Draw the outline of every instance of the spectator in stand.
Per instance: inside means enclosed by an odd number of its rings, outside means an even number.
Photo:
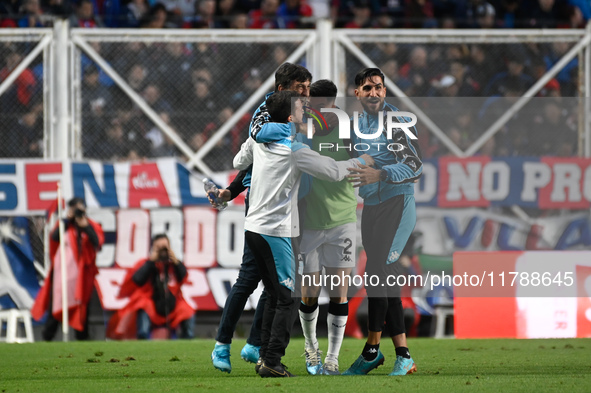
[[[171,104],[172,108],[181,108],[185,99],[191,94],[191,78],[190,71],[192,66],[193,60],[191,53],[185,44],[180,42],[170,42],[165,45],[165,49],[163,59],[157,62],[158,66],[154,76],[154,80],[161,81],[162,91],[162,97]]]
[[[506,113],[509,109],[526,90],[529,86],[526,81],[518,76],[510,75],[503,79],[502,84],[498,87],[499,94],[486,100],[479,114],[478,125],[488,127]],[[514,114],[509,120],[495,135],[495,154],[499,156],[515,156],[521,154],[527,144],[526,132],[531,125],[531,117],[528,112],[525,108]]]
[[[370,13],[375,15],[379,15],[381,9],[380,0],[332,0],[331,11],[332,18],[334,22],[336,27],[342,27],[353,20],[355,16],[355,11],[356,3],[364,3],[368,4],[371,12]]]
[[[271,44],[264,48],[263,58],[268,59],[263,65],[262,63],[261,73],[264,75],[270,75],[274,73],[285,61],[289,55],[284,45],[278,44]]]
[[[127,5],[125,10],[126,14],[125,22],[121,24],[123,28],[124,27],[135,28],[140,27],[140,22],[147,14],[149,10],[149,5],[147,0],[131,0]]]
[[[40,5],[39,0],[24,0],[20,10],[20,14],[24,16],[18,20],[18,27],[22,28],[26,28],[45,27],[45,24],[41,21],[42,11]]]
[[[29,110],[32,99],[35,94],[37,82],[33,72],[27,67],[17,78],[4,94],[0,95],[0,106],[3,112],[7,112],[18,115]],[[21,54],[14,48],[10,47],[5,56],[5,66],[0,71],[0,83],[6,79],[21,62],[23,58]]]
[[[560,9],[564,6],[564,2],[560,0],[534,0],[530,1],[524,1],[521,5],[518,13],[519,17],[518,18],[521,22],[519,27],[530,28],[556,28],[558,24],[562,22],[560,19],[561,17]]]
[[[458,81],[452,76],[448,74],[444,74],[438,79],[436,79],[431,82],[431,86],[432,86],[427,95],[430,97],[439,97],[454,98],[458,96],[459,86]],[[449,114],[449,111],[444,111],[448,114]]]
[[[183,155],[178,148],[174,143],[171,138],[166,135],[163,135],[163,143],[158,147],[152,150],[151,157],[157,158],[160,157],[164,157],[173,158],[171,157],[182,158]]]
[[[405,18],[404,11],[405,11],[404,0],[380,0],[380,8],[377,14],[376,26],[382,28],[389,28],[402,26],[402,22]]]
[[[560,87],[560,83],[554,77],[538,92],[537,97],[561,97]],[[532,59],[532,72],[533,76],[536,81],[542,78],[545,73],[546,73],[547,69],[546,65],[543,59],[537,58]]]
[[[82,124],[85,131],[82,135],[82,141],[84,150],[88,150],[100,140],[104,132],[104,116],[112,111],[113,104],[112,95],[109,89],[103,85],[99,83],[99,73],[98,68],[93,63],[84,67],[83,72],[82,91],[84,92],[82,96]]]
[[[280,4],[279,0],[262,0],[260,9],[251,11],[249,16],[251,20],[249,27],[253,28],[262,29],[260,28],[268,29],[279,28],[280,26],[277,13]]]
[[[467,72],[467,66],[460,60],[453,60],[450,65],[449,71],[450,75],[454,77],[456,81],[458,87],[458,91],[457,95],[460,97],[469,97],[476,96],[478,85],[471,77]]]
[[[190,23],[194,16],[198,10],[198,4],[199,0],[162,0],[161,2],[165,7],[169,15],[175,20],[177,25],[184,25],[184,23]]]
[[[73,27],[91,28],[104,27],[104,26],[100,17],[95,15],[94,12],[93,4],[91,0],[80,0],[77,5],[75,9],[75,13],[70,17],[70,26]]]
[[[127,83],[134,91],[138,93],[143,91],[149,82],[148,77],[149,74],[147,69],[139,58],[142,56],[133,56],[133,60],[138,62],[128,66],[127,61],[132,59],[127,59],[119,63],[117,67],[113,67],[123,74]],[[127,94],[120,89],[113,89],[111,92],[113,101],[116,105],[117,110],[131,111],[134,106],[134,104]],[[132,53],[134,51],[124,52],[125,53]],[[125,48],[129,48],[128,44]]]
[[[456,109],[452,124],[447,134],[450,138],[460,149],[465,150],[474,142],[475,132],[474,134],[473,113],[469,108],[458,113],[457,107]]]
[[[496,18],[498,27],[507,28],[511,29],[517,27],[518,11],[522,0],[501,0],[496,2],[496,6],[497,16]]]
[[[148,105],[156,111],[159,112],[171,112],[172,108],[171,104],[166,100],[162,96],[160,87],[155,83],[150,83],[143,89],[142,96]]]
[[[142,160],[150,157],[151,151],[151,141],[145,137],[147,133],[154,124],[145,115],[137,113],[129,119],[125,124],[124,122],[125,137],[128,149],[124,157],[126,157],[131,160]]]
[[[183,26],[189,28],[210,28],[221,27],[215,20],[216,3],[215,0],[199,0],[195,5],[196,7],[194,16],[193,16],[191,21]]]
[[[412,49],[409,58],[409,62],[400,68],[400,76],[410,81],[412,85],[409,92],[409,95],[418,97],[425,96],[430,87],[429,83],[432,77],[428,62],[428,54],[426,48],[422,46],[417,46]]]
[[[548,99],[543,101],[543,110],[537,112],[533,122],[534,126],[528,128],[527,134],[529,142],[527,145],[527,151],[522,153],[536,156],[553,155],[572,157],[576,155],[577,137],[576,122],[569,118],[568,112],[563,107],[566,105],[558,99]]]
[[[405,12],[405,21],[406,19],[405,27],[410,28],[423,28],[436,27],[436,22],[434,18],[433,4],[431,0],[405,0],[404,10]]]
[[[301,18],[309,18],[313,16],[312,8],[307,4],[305,0],[285,0],[279,7],[277,11],[279,18],[281,28],[309,28],[313,27],[313,23],[309,22],[305,23]]]
[[[556,80],[560,83],[562,96],[576,96],[577,90],[576,82],[572,75],[578,71],[578,57],[575,57],[563,68],[556,74]],[[548,70],[561,59],[568,51],[572,46],[572,44],[565,42],[557,42],[559,41],[551,43],[551,51],[544,57],[544,61],[546,64]]]
[[[585,21],[588,21],[591,17],[591,2],[588,0],[568,0],[568,3],[577,7],[578,7],[582,14]]]
[[[486,0],[467,0],[463,1],[456,1],[454,6],[449,7],[450,10],[453,10],[454,19],[455,19],[458,27],[463,28],[474,28],[477,24],[476,20],[477,16],[477,10],[478,6],[484,4]]]
[[[524,72],[527,59],[526,57],[520,48],[513,48],[507,55],[506,62],[507,60],[507,70],[499,73],[495,75],[485,88],[484,93],[485,96],[493,96],[502,94],[500,88],[507,85],[506,81],[510,78],[514,79],[515,78],[522,80],[526,89],[530,87],[534,82],[533,78]]]
[[[20,117],[9,133],[6,134],[7,138],[4,139],[3,144],[8,144],[7,151],[11,157],[22,157],[27,158],[43,156],[43,124],[41,124],[42,105],[35,105],[31,111],[27,112]]]
[[[97,139],[94,144],[90,145],[88,150],[85,156],[111,162],[116,162],[127,156],[130,148],[128,139],[124,130],[124,126],[120,118],[114,118],[107,122],[106,130],[102,132],[102,137]]]
[[[129,303],[115,314],[109,322],[107,337],[118,339],[127,338],[149,339],[154,326],[164,326],[171,331],[179,330],[179,337],[185,339],[194,338],[194,311],[185,300],[180,287],[187,281],[188,275],[186,267],[175,255],[171,248],[169,238],[164,234],[157,234],[153,238],[149,257],[138,261],[134,267],[128,271],[119,292],[119,297],[129,297]]]
[[[372,11],[368,0],[355,0],[352,10],[353,14],[353,19],[344,25],[345,28],[366,28],[371,27],[372,19]]]
[[[145,15],[144,19],[140,21],[140,27],[145,28],[153,28],[158,29],[170,27],[176,27],[173,25],[168,23],[168,14],[164,5],[160,3],[158,3],[151,7],[147,14]]]
[[[180,111],[173,119],[174,123],[179,125],[179,130],[185,140],[190,139],[195,132],[195,129],[201,129],[216,116],[217,104],[215,100],[215,95],[212,87],[214,80],[212,75],[208,68],[204,67],[198,67],[192,71],[192,90],[189,96],[185,99]]]
[[[97,53],[108,61],[109,57],[107,52],[103,50],[104,44],[98,41],[91,41],[87,43],[97,52]],[[104,86],[111,87],[115,84],[113,80],[107,75],[105,71],[98,67],[99,73],[99,83]],[[98,66],[91,58],[84,53],[81,53],[81,67],[83,70],[89,65]]]
[[[155,126],[146,133],[146,139],[151,142],[151,148],[152,152],[159,148],[164,144],[165,135],[158,126],[154,125]],[[170,124],[170,116],[167,112],[162,112],[157,114],[166,124]]]
[[[248,27],[249,21],[248,14],[239,12],[235,13],[230,16],[230,23],[229,28],[236,29],[247,29]]]
[[[557,28],[569,28],[580,29],[586,27],[586,22],[584,18],[580,8],[574,5],[566,5],[563,10],[564,14],[562,22],[558,24]]]
[[[216,23],[217,27],[222,28],[230,28],[233,17],[236,12],[235,7],[236,0],[219,0],[216,7],[215,16]]]
[[[147,82],[147,78],[148,72],[146,68],[143,64],[138,63],[133,65],[127,75],[127,82],[131,88],[135,91],[142,91],[145,87]]]
[[[494,7],[489,2],[485,2],[481,4],[476,8],[476,23],[475,27],[483,29],[491,29],[496,27],[496,11]]]
[[[112,103],[112,97],[108,88],[100,83],[99,78],[99,68],[94,64],[89,64],[83,68],[83,88],[84,93],[82,101],[82,110],[83,114],[91,114],[98,117],[103,116],[105,111],[109,111]]]
[[[377,42],[369,54],[370,58],[385,59],[393,59],[397,58],[401,56],[398,45],[394,42],[381,43]]]
[[[242,142],[244,142],[243,137],[245,130],[247,129],[250,122],[250,117],[247,113],[241,118],[231,130],[227,133],[225,142],[228,148],[231,150],[232,154],[236,154],[240,149]],[[224,107],[219,113],[216,120],[213,121],[206,125],[201,135],[206,139],[210,138],[220,127],[230,119],[234,112],[231,107]]]
[[[243,77],[243,83],[239,84],[244,87],[231,96],[230,107],[237,108],[241,105],[261,86],[263,81],[262,79],[260,70],[257,68],[251,68]]]
[[[390,57],[385,57],[389,59],[379,67],[381,69],[385,76],[392,80],[400,89],[406,92],[411,87],[411,83],[407,79],[400,77],[399,72],[398,62],[394,58]]]
[[[492,60],[490,53],[486,50],[486,46],[482,45],[472,45],[470,52],[470,59],[468,64],[470,76],[477,85],[476,89],[479,95],[484,95],[483,91],[492,78],[499,70],[498,64]]]

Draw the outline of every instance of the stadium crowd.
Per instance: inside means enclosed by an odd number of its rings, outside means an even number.
[[[304,16],[331,16],[339,27],[437,27],[450,28],[473,27],[582,27],[591,14],[590,2],[573,0],[566,2],[547,0],[531,1],[501,0],[489,3],[478,0],[462,1],[424,0],[392,1],[366,0],[303,3],[299,0],[287,0],[281,5],[277,0],[167,1],[155,4],[135,0],[126,5],[115,0],[82,0],[78,2],[26,0],[3,1],[0,10],[1,25],[9,28],[51,25],[52,15],[68,15],[73,27],[162,27],[215,28],[220,27],[287,28],[308,26]],[[91,45],[194,150],[198,150],[207,140],[277,68],[295,48],[297,44],[142,42],[113,43],[92,41]],[[472,45],[400,44],[392,43],[361,43],[361,49],[410,97],[426,97],[419,103],[461,149],[469,147],[514,98],[520,96],[573,46],[566,42],[495,45]],[[183,160],[181,152],[91,59],[82,53],[82,82],[81,112],[83,157],[111,161],[177,156]],[[539,97],[553,97],[544,101],[544,111],[538,102],[530,104],[510,121],[498,134],[480,149],[479,154],[505,156],[550,154],[568,156],[577,153],[577,106],[572,97],[578,96],[579,68],[576,57],[538,93]],[[40,56],[0,98],[0,131],[10,130],[7,142],[0,146],[0,157],[43,157],[43,67]],[[205,158],[205,162],[215,171],[231,169],[231,159],[238,150],[249,123],[248,112]],[[0,81],[5,79],[31,49],[31,43],[4,43],[0,45],[1,58]],[[424,159],[449,154],[449,150],[428,132],[420,132]],[[346,64],[348,82],[362,65],[348,54]],[[563,134],[561,145],[557,146],[552,135],[559,124]],[[469,102],[455,97],[491,97]],[[453,105],[453,118],[444,116]],[[353,97],[350,85],[346,96]],[[502,101],[493,97],[508,97]]]
[[[99,27],[193,28],[313,28],[313,20],[317,18],[331,18],[337,27],[356,28],[435,28],[582,28],[591,16],[591,4],[584,0],[469,0],[287,0],[161,0],[3,0],[0,4],[0,27],[41,27],[50,25],[55,17],[69,18],[73,26],[86,28]]]

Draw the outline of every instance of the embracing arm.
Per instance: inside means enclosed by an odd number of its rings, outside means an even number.
[[[419,179],[422,174],[422,163],[420,150],[417,139],[411,140],[407,134],[402,131],[398,131],[394,136],[394,141],[398,144],[399,150],[393,153],[397,157],[398,163],[383,166],[382,170],[386,172],[386,182],[395,184],[412,182]],[[413,126],[412,128],[416,136],[416,130]]]
[[[295,164],[300,170],[317,178],[322,180],[333,181],[339,181],[344,179],[348,174],[348,168],[354,167],[357,168],[360,164],[364,165],[366,161],[362,157],[351,159],[344,161],[336,161],[332,158],[320,155],[319,153],[308,148],[301,148],[293,152]]]
[[[236,155],[233,160],[233,164],[234,168],[240,170],[244,170],[248,168],[253,162],[253,144],[256,143],[252,138],[248,138],[242,145],[240,151]]]

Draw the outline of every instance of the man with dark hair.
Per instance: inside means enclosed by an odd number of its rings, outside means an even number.
[[[305,340],[306,367],[309,374],[339,375],[338,357],[343,339],[348,316],[347,280],[342,280],[341,285],[329,291],[330,299],[327,318],[328,336],[328,349],[326,359],[323,365],[316,337],[316,328],[318,317],[318,302],[321,286],[313,283],[320,283],[320,275],[324,267],[327,276],[347,277],[355,266],[356,235],[357,199],[352,185],[345,180],[338,182],[330,182],[310,177],[304,173],[302,183],[309,184],[309,190],[303,199],[303,233],[299,249],[304,259],[303,273],[306,278],[302,283],[302,299],[299,309],[299,315]],[[337,161],[349,159],[349,152],[344,149],[327,149],[320,146],[339,145],[339,130],[336,122],[331,122],[331,114],[323,113],[329,127],[317,129],[310,143],[311,149]],[[310,107],[314,110],[320,112],[322,108],[335,108],[337,88],[333,82],[325,79],[314,82],[310,87]]]
[[[302,96],[309,96],[309,88],[312,77],[311,73],[304,67],[290,63],[283,63],[278,69],[275,74],[275,90],[276,92],[284,90],[291,90],[296,92]]]
[[[88,307],[94,287],[94,279],[98,271],[95,263],[97,251],[101,248],[104,241],[104,235],[101,226],[96,222],[87,217],[85,200],[79,197],[74,197],[68,203],[67,216],[64,222],[64,233],[65,239],[60,239],[59,227],[57,222],[50,236],[50,248],[49,255],[51,262],[51,266],[42,288],[38,294],[31,312],[34,319],[39,320],[43,317],[45,311],[49,311],[42,334],[44,340],[51,341],[55,335],[62,317],[61,286],[65,284],[61,283],[61,272],[56,267],[62,260],[58,251],[60,241],[64,241],[65,255],[65,267],[68,272],[77,272],[75,282],[68,280],[69,285],[75,284],[74,297],[68,299],[69,324],[75,331],[76,340],[85,340],[89,339],[88,328]]]
[[[422,172],[422,165],[417,139],[411,139],[402,129],[395,129],[390,140],[384,132],[372,140],[358,138],[356,133],[352,137],[352,144],[363,142],[371,147],[366,152],[374,158],[377,168],[365,167],[351,170],[350,180],[356,187],[360,187],[359,194],[364,200],[362,215],[362,242],[367,255],[366,275],[379,277],[381,285],[373,286],[366,284],[368,296],[368,338],[362,354],[344,374],[349,375],[363,375],[384,363],[384,357],[379,348],[384,320],[396,350],[396,361],[391,375],[406,375],[416,371],[416,367],[407,347],[403,313],[399,287],[389,287],[385,284],[387,275],[395,277],[402,273],[400,263],[396,263],[416,223],[416,217],[413,182],[419,178]],[[362,134],[374,134],[382,122],[386,124],[387,113],[398,109],[385,102],[386,92],[383,73],[378,68],[366,68],[355,76],[355,95],[365,110],[358,120],[358,127]],[[396,152],[379,147],[396,143]],[[407,118],[396,116],[397,122],[407,122]],[[412,132],[417,135],[416,129],[412,126]]]
[[[297,288],[295,255],[292,239],[299,236],[299,222],[296,202],[302,171],[325,180],[338,181],[343,180],[347,173],[347,168],[358,167],[360,163],[373,163],[368,155],[346,161],[337,162],[331,158],[322,156],[290,137],[282,140],[266,143],[256,143],[251,137],[243,144],[240,151],[234,159],[234,168],[244,169],[252,165],[252,185],[249,210],[245,221],[246,241],[253,253],[268,296],[265,307],[261,334],[262,344],[260,351],[261,362],[256,369],[260,377],[293,377],[281,362],[289,342],[296,303],[292,294]],[[297,93],[292,91],[280,91],[267,98],[265,109],[270,120],[284,123],[288,121],[301,122],[303,115],[303,104]],[[289,111],[292,107],[292,99],[294,104],[293,115]]]
[[[149,339],[153,326],[166,326],[168,331],[180,328],[179,338],[189,339],[194,337],[194,311],[185,300],[181,291],[181,287],[187,280],[187,270],[183,263],[178,259],[170,246],[170,242],[166,234],[157,234],[152,239],[152,244],[149,258],[138,261],[133,268],[129,270],[121,286],[118,298],[130,297],[127,305],[116,313],[109,322],[108,337],[116,339],[131,338],[135,335],[139,339]],[[136,329],[132,328],[134,320]]]
[[[216,344],[211,356],[214,367],[221,371],[231,373],[230,347],[234,331],[247,301],[249,297],[257,287],[261,279],[254,257],[247,243],[245,241],[242,262],[238,277],[227,298],[216,337]],[[312,76],[308,70],[301,66],[289,63],[285,63],[277,69],[275,76],[275,92],[286,91],[293,91],[302,96],[308,96]],[[251,121],[249,135],[271,138],[276,133],[283,132],[290,136],[291,129],[289,124],[271,123],[265,104],[267,99],[275,93],[271,92],[267,94],[264,101],[255,112]],[[258,302],[249,337],[246,344],[241,351],[241,357],[248,362],[258,362],[261,343],[261,337],[260,328],[262,324],[263,310],[266,299],[266,294],[264,291]],[[220,190],[219,197],[226,202],[232,200],[250,186],[251,176],[251,168],[246,168],[240,172],[229,186],[225,189]],[[245,201],[246,215],[249,208],[249,194],[248,192]]]

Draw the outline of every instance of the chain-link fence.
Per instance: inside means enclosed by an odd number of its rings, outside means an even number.
[[[79,58],[81,83],[79,98],[82,157],[112,161],[175,156],[187,160],[187,154],[137,105],[129,91],[137,94],[180,139],[193,152],[198,151],[209,139],[262,85],[301,43],[301,38],[258,42],[254,36],[252,42],[216,40],[208,41],[196,41],[181,37],[159,41],[157,37],[150,40],[140,37],[113,42],[100,36],[87,38],[89,44],[123,80],[129,90],[121,88],[83,49],[76,49],[76,58]],[[251,115],[263,98],[250,107],[226,135],[204,157],[205,164],[215,172],[231,169],[231,160],[246,137]]]
[[[0,133],[3,137],[0,146],[0,157],[43,157],[45,148],[44,143],[44,122],[48,120],[45,116],[48,103],[44,81],[47,70],[48,45],[49,41],[43,41],[45,34],[30,31],[26,32],[13,31],[0,36]]]
[[[479,154],[498,156],[585,155],[584,139],[589,127],[584,118],[589,103],[576,97],[585,97],[585,51],[578,51],[584,43],[583,32],[559,33],[550,36],[515,34],[480,34],[476,31],[460,32],[442,31],[432,34],[425,32],[375,32],[371,34],[345,30],[336,32],[342,60],[337,80],[348,96],[353,96],[355,73],[372,64],[381,69],[389,80],[386,84],[391,94],[408,97],[416,104],[407,109],[421,108],[433,123],[423,122],[421,145],[426,158],[449,154],[464,156]],[[473,100],[461,97],[487,97]]]
[[[338,83],[340,96],[354,96],[355,73],[368,66],[375,65],[382,69],[388,80],[389,95],[406,95],[433,120],[421,129],[424,156],[485,154],[499,156],[528,155],[584,155],[589,124],[585,119],[587,102],[572,99],[586,95],[587,35],[581,30],[543,32],[457,31],[363,31],[347,30],[297,31],[268,33],[251,31],[240,34],[228,31],[166,31],[166,36],[154,31],[73,29],[69,69],[70,75],[69,110],[72,120],[72,140],[68,147],[68,156],[113,161],[176,156],[197,165],[197,170],[222,171],[231,169],[231,159],[245,137],[252,112],[272,87],[273,72],[287,59],[304,65],[313,71],[314,80],[330,77]],[[30,29],[25,36],[14,33],[0,36],[0,54],[3,60],[0,79],[6,81],[12,70],[25,60],[27,65],[0,93],[0,126],[7,137],[0,149],[2,157],[40,157],[55,134],[46,132],[56,124],[48,108],[52,89],[47,86],[51,69],[45,47],[29,60],[28,55],[37,47],[42,33],[32,37]],[[552,145],[553,133],[542,129],[556,127],[563,122],[567,141],[561,149]],[[503,97],[481,101],[478,109],[464,103],[462,97]],[[294,58],[290,58],[311,36],[314,42]],[[548,98],[537,102],[519,101],[523,95]],[[438,112],[453,113],[453,122],[448,124]],[[318,54],[322,39],[328,41],[330,50]],[[330,72],[319,75],[320,63],[329,65]],[[508,113],[505,120],[490,130],[495,120]],[[257,96],[246,108],[242,108],[253,96]]]

